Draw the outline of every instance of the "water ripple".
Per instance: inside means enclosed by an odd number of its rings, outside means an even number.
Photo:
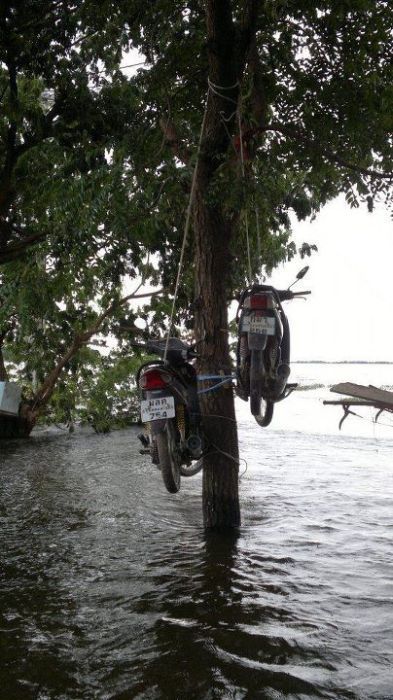
[[[263,698],[267,700],[323,698],[337,700],[391,700],[393,683],[391,640],[393,584],[392,530],[393,482],[390,444],[349,437],[308,435],[289,430],[262,431],[247,424],[247,441],[241,433],[249,468],[240,483],[244,526],[232,536],[206,535],[201,527],[201,476],[185,480],[181,493],[173,497],[165,493],[159,472],[138,454],[135,429],[100,437],[84,434],[39,433],[28,442],[2,445],[0,495],[0,551],[2,668],[0,674],[4,699],[29,700],[97,698],[104,700],[180,698]]]

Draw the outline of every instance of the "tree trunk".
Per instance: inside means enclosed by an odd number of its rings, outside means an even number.
[[[230,263],[229,247],[231,234],[230,226],[226,225],[220,213],[205,204],[203,191],[199,188],[196,195],[194,214],[196,242],[196,336],[203,340],[198,370],[203,374],[218,374],[223,371],[230,375],[230,361],[228,339],[227,304],[227,286]],[[212,528],[236,527],[240,525],[240,511],[238,491],[238,450],[237,429],[235,417],[233,388],[222,388],[201,395],[201,406],[208,447],[208,452],[204,459],[203,488],[203,514],[205,527]],[[200,384],[207,387],[212,383]]]
[[[27,438],[30,434],[35,425],[37,416],[34,413],[29,405],[22,403],[19,416],[15,417],[11,416],[0,416],[0,440],[14,439]]]
[[[230,134],[236,131],[236,116],[239,97],[239,84],[254,31],[257,0],[245,0],[242,10],[243,20],[236,29],[234,22],[232,1],[228,0],[206,0],[207,39],[210,84],[215,86],[208,96],[201,149],[197,173],[194,206],[196,281],[195,325],[197,339],[203,340],[199,368],[201,373],[214,374],[231,372],[228,336],[227,301],[230,284],[231,257],[230,248],[233,224],[229,215],[224,214],[216,187],[212,186],[218,168],[225,158],[230,144]],[[239,527],[240,523],[240,512],[238,488],[239,456],[233,388],[222,388],[201,395],[202,414],[209,449],[204,459],[203,492],[203,512],[205,528]]]

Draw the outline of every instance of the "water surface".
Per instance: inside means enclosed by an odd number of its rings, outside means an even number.
[[[304,386],[323,385],[295,395],[278,407],[272,427],[263,430],[251,421],[245,404],[238,405],[243,462],[241,485],[243,527],[232,536],[206,535],[201,526],[201,476],[183,481],[181,492],[173,497],[165,492],[159,473],[138,452],[135,428],[98,437],[88,431],[69,435],[60,431],[36,432],[29,441],[0,444],[0,574],[1,578],[0,697],[6,700],[63,700],[86,698],[112,700],[174,698],[263,698],[269,700],[319,698],[378,700],[393,698],[393,566],[392,547],[393,525],[393,431],[387,416],[385,427],[369,423],[370,416],[348,419],[341,435],[337,429],[340,410],[322,406],[330,379],[366,382],[365,370],[359,366],[341,377],[332,367],[293,366]],[[369,383],[389,384],[391,367],[381,366]]]

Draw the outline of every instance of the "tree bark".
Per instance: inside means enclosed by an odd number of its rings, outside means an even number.
[[[198,166],[194,205],[196,286],[195,321],[196,337],[203,341],[199,366],[200,372],[210,374],[231,374],[228,331],[227,300],[230,295],[231,241],[234,223],[229,214],[225,212],[211,189],[215,174],[230,146],[230,134],[236,131],[239,84],[244,68],[247,53],[255,31],[256,0],[244,0],[243,21],[235,27],[231,0],[206,0],[206,13],[210,83],[216,87],[209,93],[204,133]],[[241,524],[238,487],[239,455],[233,388],[221,388],[215,391],[201,394],[201,405],[208,449],[204,459],[203,492],[203,512],[205,528],[235,528]]]
[[[225,101],[210,93],[208,98],[205,131],[198,169],[194,207],[194,215],[196,270],[196,296],[195,313],[196,337],[203,340],[199,372],[209,374],[230,373],[230,360],[228,338],[227,300],[229,284],[231,224],[224,216],[219,202],[209,203],[209,189],[221,157],[226,153],[229,142],[227,131],[223,127],[220,112],[229,120],[236,107],[238,95],[237,81],[233,48],[235,38],[229,3],[220,3],[213,0],[208,4],[207,15],[208,38],[210,49],[210,79],[214,84],[232,88],[225,91]],[[238,444],[233,389],[221,389],[201,395],[201,406],[208,449],[204,462],[202,499],[204,525],[208,528],[239,527],[241,522],[238,488]]]
[[[198,189],[194,210],[196,241],[196,337],[203,339],[199,371],[208,374],[230,373],[230,360],[228,340],[227,301],[227,288],[230,259],[229,247],[231,235],[230,227],[219,213],[205,205],[202,189]],[[201,406],[208,448],[208,452],[204,459],[203,486],[203,515],[205,528],[239,527],[241,521],[238,488],[238,472],[239,460],[237,430],[235,415],[233,390],[221,388],[201,395]],[[205,387],[212,386],[208,382]]]
[[[19,416],[15,417],[11,416],[0,416],[0,440],[5,439],[21,439],[29,437],[29,436],[35,425],[37,418],[36,414],[28,403],[22,403],[20,409]]]

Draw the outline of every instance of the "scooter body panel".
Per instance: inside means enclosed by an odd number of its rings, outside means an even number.
[[[281,343],[283,339],[283,318],[284,313],[281,306],[275,299],[273,295],[269,293],[269,301],[265,308],[256,309],[251,307],[245,295],[238,315],[239,331],[238,362],[248,362],[248,374],[250,383],[258,382],[260,392],[271,399],[280,393],[277,369],[281,361]],[[246,346],[242,345],[242,352],[239,351],[242,337],[247,339]],[[258,332],[253,332],[247,329],[259,327]],[[259,366],[255,361],[255,352],[259,357]],[[241,377],[242,367],[238,365],[238,373]],[[250,394],[251,386],[246,387],[246,393]],[[245,350],[248,355],[248,359],[244,357]],[[267,330],[261,330],[265,325]],[[243,383],[240,390],[244,389]],[[277,376],[277,388],[275,382]],[[282,380],[279,384],[282,388]]]
[[[170,375],[171,379],[165,388],[158,389],[142,390],[143,399],[153,402],[173,398],[175,409],[175,414],[167,417],[158,417],[148,421],[150,431],[153,441],[154,436],[165,431],[168,421],[174,421],[176,426],[179,430],[180,439],[182,443],[182,454],[188,453],[192,459],[199,459],[202,453],[202,441],[200,433],[200,425],[201,421],[197,389],[197,379],[195,369],[188,364],[185,368],[181,366],[174,369],[165,367],[165,373]],[[144,373],[149,371],[154,365],[148,365],[142,370],[141,379]],[[163,369],[161,364],[156,369]]]

